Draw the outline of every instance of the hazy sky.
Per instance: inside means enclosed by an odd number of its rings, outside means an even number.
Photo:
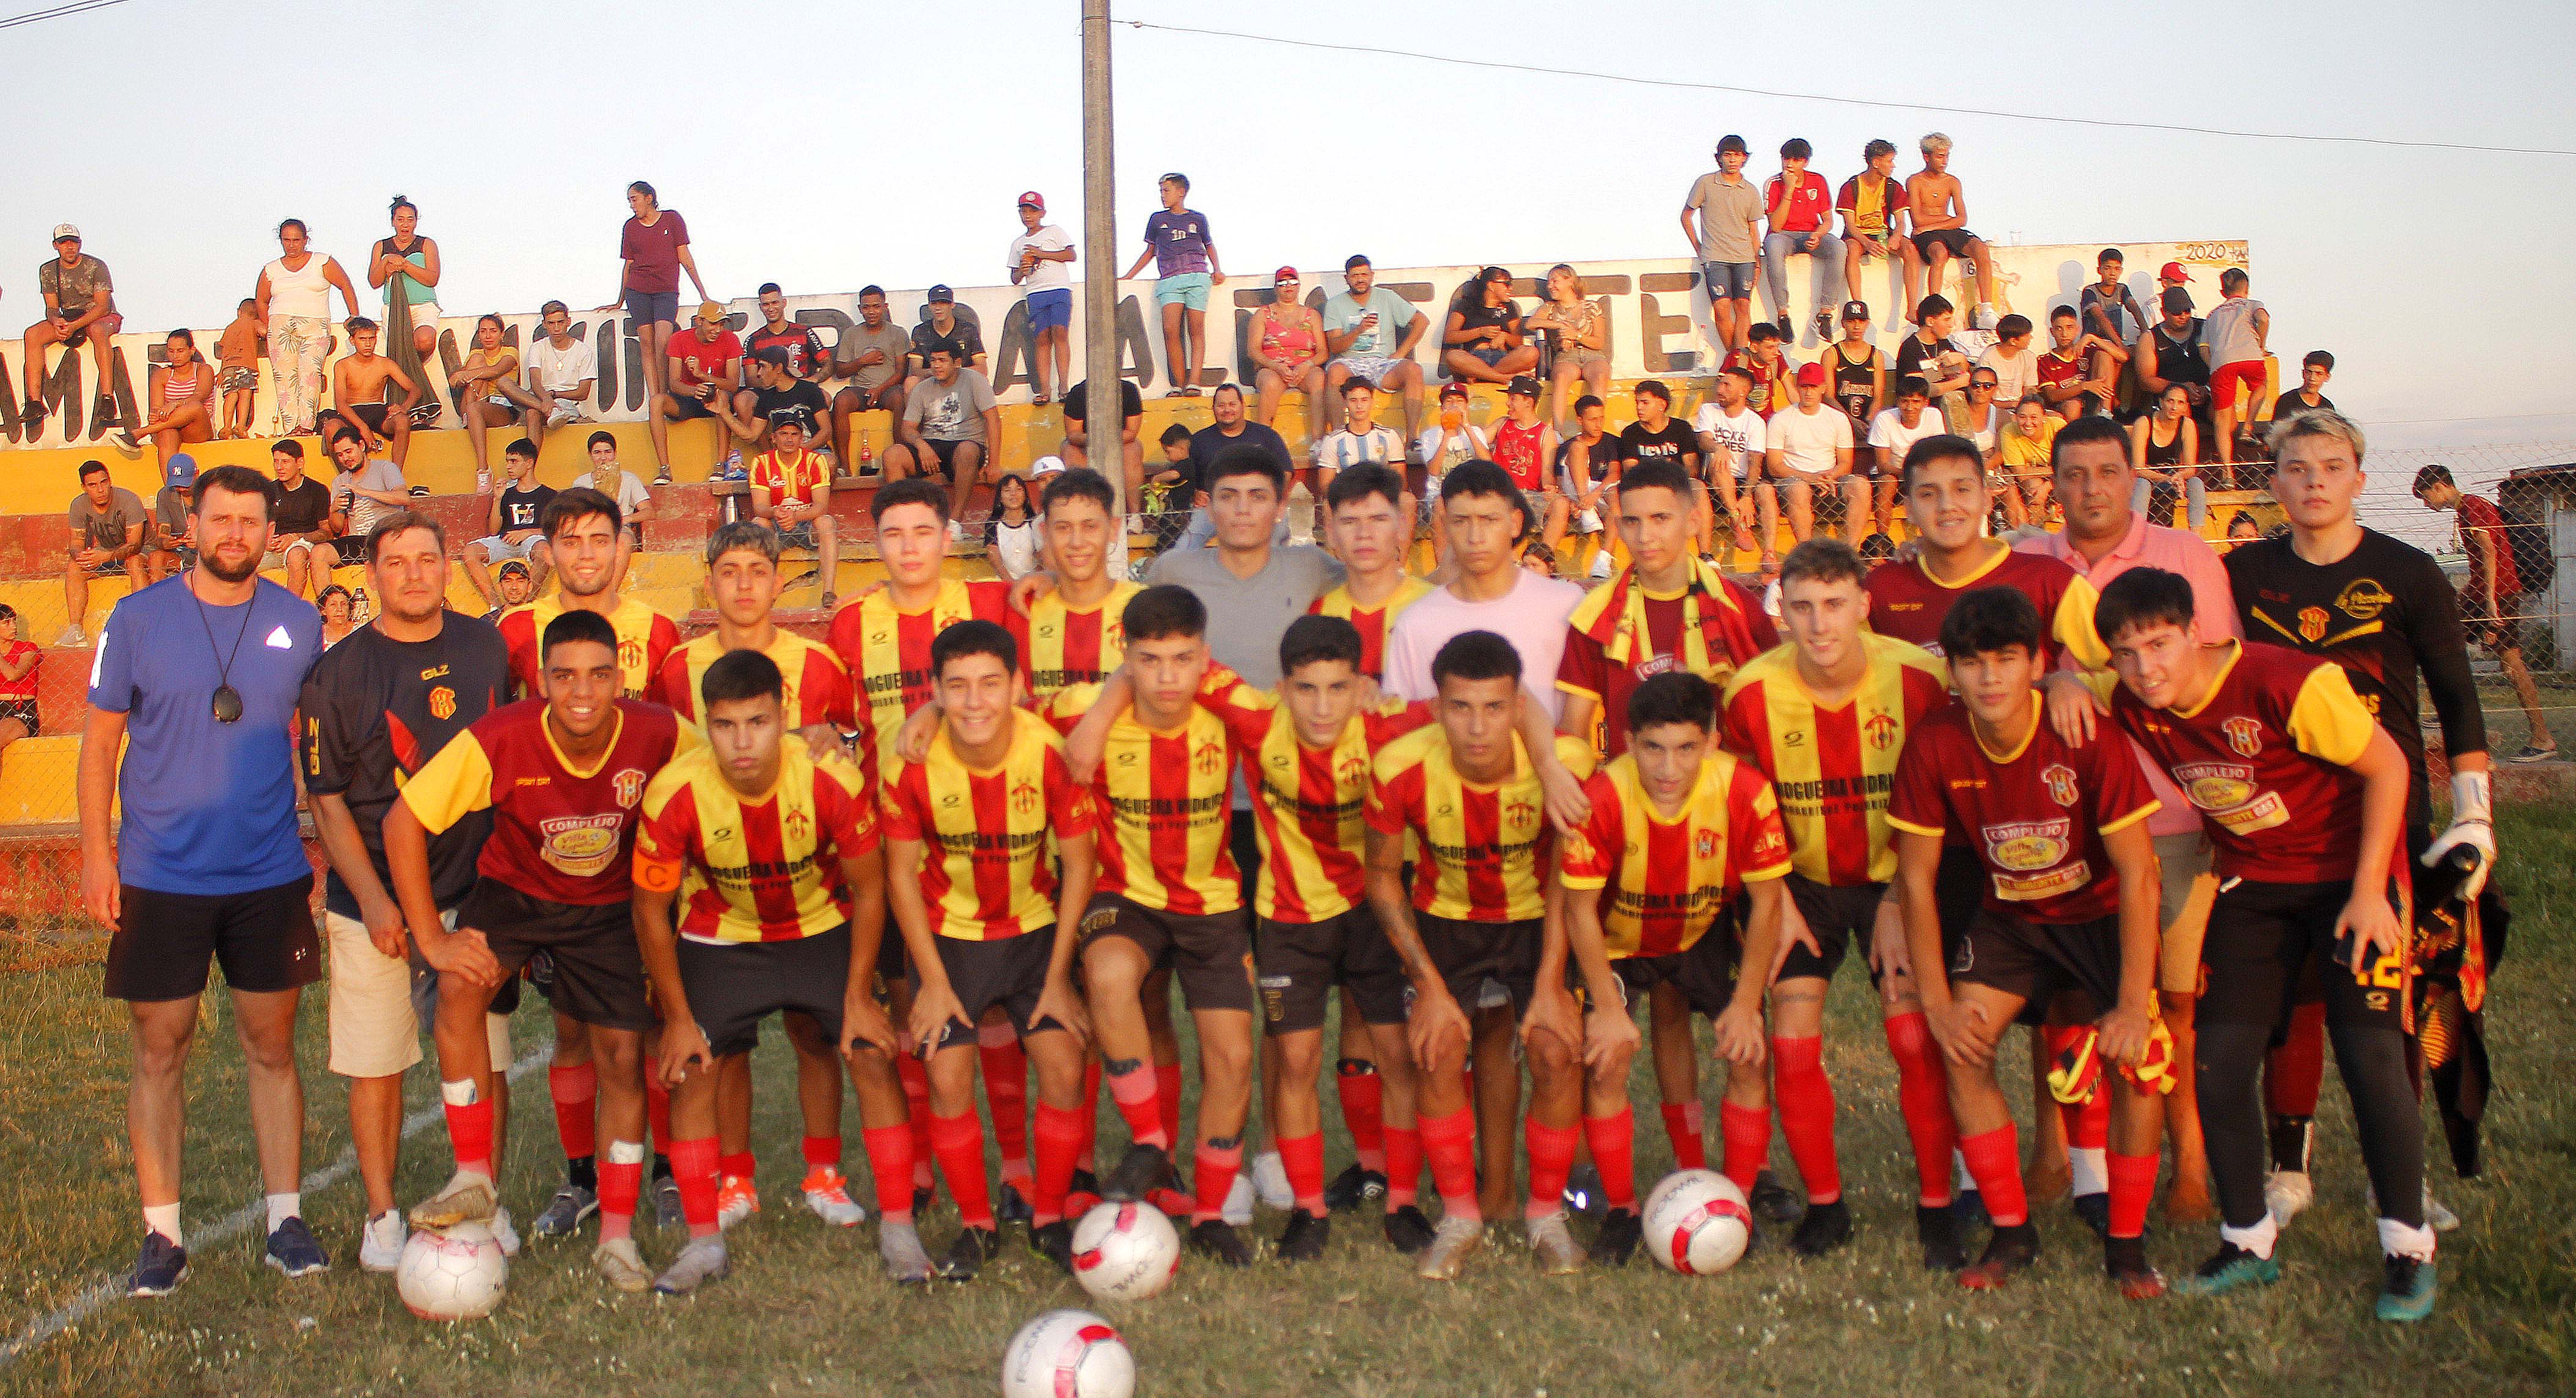
[[[645,177],[689,220],[699,263],[725,298],[777,279],[793,291],[997,282],[1019,190],[1045,191],[1063,225],[1081,231],[1078,2],[726,4],[135,0],[104,11],[5,31],[8,217],[0,222],[0,324],[37,318],[32,273],[55,221],[75,221],[116,272],[129,328],[222,324],[270,255],[279,218],[307,219],[317,247],[354,262],[403,191],[443,249],[448,313],[610,299],[624,182]],[[2466,154],[2119,131],[1485,71],[1122,28],[1117,31],[1121,269],[1164,169],[1187,170],[1229,268],[1323,267],[1358,249],[1385,265],[1681,256],[1675,212],[1719,133],[1742,132],[1767,176],[1780,140],[1803,134],[1837,184],[1873,135],[1912,144],[1935,127],[1954,136],[1973,226],[1990,239],[2058,243],[2245,237],[2284,363],[2322,345],[2342,360],[2332,394],[2394,442],[2576,441],[2576,265],[2557,235],[2576,225],[2576,157]],[[1476,6],[1131,0],[1120,17],[1612,72],[1847,96],[2241,128],[2576,149],[2563,63],[2576,49],[2576,6],[2484,3],[2433,13],[2374,0],[2233,7],[2219,26],[2205,7],[2122,6],[2090,21],[2064,5],[1990,0],[1971,22],[1924,24],[1918,5],[1746,6],[1643,0],[1609,9],[1503,0]]]

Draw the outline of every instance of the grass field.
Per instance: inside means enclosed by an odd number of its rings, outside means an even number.
[[[2576,1023],[2576,814],[2518,811],[2503,823],[2516,934],[2489,1009],[2501,1091],[2489,1114],[2486,1176],[2458,1182],[2434,1139],[2434,1187],[2466,1220],[2444,1243],[2442,1306],[2431,1324],[2399,1329],[2368,1318],[2377,1257],[2339,1091],[2330,1082],[2319,1135],[2319,1202],[2285,1241],[2286,1281],[2263,1295],[2217,1302],[2120,1303],[2101,1281],[2098,1246],[2061,1205],[2042,1211],[2046,1253],[2034,1278],[2000,1295],[1971,1297],[1913,1264],[1908,1166],[1892,1081],[1856,975],[1837,987],[1831,1052],[1858,1240],[1832,1259],[1806,1264],[1769,1249],[1717,1279],[1678,1279],[1649,1265],[1541,1279],[1511,1227],[1455,1287],[1415,1282],[1367,1220],[1344,1214],[1325,1262],[1293,1273],[1270,1260],[1237,1274],[1192,1259],[1164,1298],[1110,1314],[1138,1356],[1141,1392],[1170,1395],[1556,1395],[1775,1392],[2566,1393],[2576,1380]],[[881,1278],[870,1228],[829,1231],[793,1205],[796,1123],[784,1050],[761,1057],[758,1119],[766,1212],[734,1234],[735,1275],[687,1302],[615,1296],[592,1278],[583,1246],[529,1244],[498,1315],[467,1327],[427,1327],[401,1309],[390,1281],[354,1267],[362,1201],[354,1177],[306,1197],[306,1212],[338,1263],[329,1275],[289,1283],[258,1264],[256,1230],[194,1253],[189,1283],[155,1304],[115,1302],[0,1368],[0,1393],[617,1393],[990,1394],[1008,1334],[1039,1310],[1087,1303],[1073,1284],[1015,1248],[977,1284],[901,1294]],[[129,1263],[139,1232],[123,1145],[123,1020],[97,993],[97,967],[74,964],[0,977],[0,1338],[13,1337]],[[187,1223],[194,1233],[256,1196],[229,1022],[210,1012],[193,1078]],[[525,1219],[554,1179],[553,1134],[538,1074],[521,1091],[506,1191]],[[306,1004],[307,1168],[328,1166],[346,1146],[344,1091],[324,1071],[320,994]],[[407,1143],[400,1193],[409,1201],[444,1178],[444,1136],[435,1125]],[[2214,1246],[2209,1228],[2163,1229],[2159,1217],[2149,1251],[2170,1274],[2188,1270]],[[1670,1163],[1651,1110],[1640,1123],[1640,1174],[1649,1181]],[[923,1221],[935,1248],[955,1223],[943,1206]],[[435,1100],[425,1066],[408,1086],[416,1109]],[[645,1229],[647,1258],[666,1259],[676,1242]]]

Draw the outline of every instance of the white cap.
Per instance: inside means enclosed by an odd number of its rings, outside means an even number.
[[[1038,458],[1033,462],[1030,473],[1032,478],[1065,471],[1066,464],[1059,455],[1047,455]]]
[[[74,239],[80,239],[82,235],[77,227],[70,223],[57,224],[53,231],[52,241],[59,241],[67,238]]]

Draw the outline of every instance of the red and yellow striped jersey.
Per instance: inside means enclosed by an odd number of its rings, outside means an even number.
[[[1292,715],[1276,695],[1227,676],[1232,681],[1212,696],[1203,690],[1200,703],[1224,719],[1244,757],[1246,783],[1252,789],[1261,860],[1254,905],[1260,918],[1289,923],[1317,923],[1348,911],[1364,898],[1364,817],[1373,753],[1433,720],[1429,704],[1386,701],[1376,711],[1355,711],[1332,746],[1314,749],[1300,741]]]
[[[1050,592],[1032,603],[1025,623],[1027,634],[1023,667],[1031,700],[1041,705],[1066,686],[1102,682],[1123,662],[1123,613],[1130,599],[1143,589],[1137,582],[1122,580],[1102,600],[1082,609],[1067,605],[1060,592]]]
[[[847,924],[852,904],[840,862],[878,848],[878,824],[857,764],[835,753],[816,763],[803,743],[790,736],[781,745],[781,768],[769,793],[749,801],[729,787],[711,748],[697,748],[666,766],[647,787],[632,861],[636,887],[680,893],[678,934],[693,941],[723,943],[797,940]]]
[[[1772,786],[1754,766],[1722,751],[1710,753],[1674,817],[1660,815],[1644,788],[1633,757],[1617,757],[1585,783],[1593,814],[1581,831],[1565,838],[1561,880],[1569,891],[1597,890],[1601,923],[1609,957],[1660,957],[1692,948],[1715,924],[1745,883],[1781,879],[1791,870],[1788,845]]]
[[[1310,614],[1340,617],[1350,621],[1360,633],[1362,644],[1361,672],[1373,680],[1383,680],[1386,639],[1392,626],[1403,611],[1434,590],[1434,585],[1423,579],[1407,576],[1384,602],[1374,608],[1364,608],[1356,602],[1346,584],[1338,586],[1314,600],[1309,607]]]
[[[1750,759],[1773,783],[1791,845],[1793,871],[1813,882],[1841,887],[1886,882],[1895,874],[1896,858],[1886,814],[1898,762],[1915,721],[1949,701],[1947,668],[1942,661],[1910,643],[1865,631],[1858,636],[1868,663],[1854,696],[1839,708],[1820,708],[1798,676],[1795,647],[1785,644],[1754,659],[1727,684],[1721,704],[1726,747]]]
[[[828,648],[780,627],[763,651],[779,667],[784,681],[784,710],[788,728],[830,723],[846,729],[855,725],[852,690],[846,668]],[[717,633],[709,631],[675,650],[663,662],[655,697],[704,735],[705,723],[698,700],[707,668],[725,652]]]
[[[944,578],[931,604],[911,613],[896,610],[891,589],[883,589],[842,607],[832,618],[826,642],[847,669],[864,704],[864,717],[882,762],[889,757],[893,739],[903,720],[930,698],[934,686],[929,657],[933,638],[948,626],[967,619],[995,620],[1019,635],[1022,621],[1007,605],[1008,585],[999,581]]]
[[[1516,737],[1513,772],[1507,779],[1487,786],[1469,782],[1455,768],[1445,730],[1435,723],[1400,738],[1377,753],[1366,813],[1368,825],[1389,837],[1414,832],[1420,853],[1413,885],[1413,905],[1418,911],[1447,919],[1492,922],[1537,919],[1544,913],[1541,860],[1550,845],[1542,784]],[[1588,744],[1567,734],[1556,735],[1557,758],[1579,778],[1591,775],[1597,760]]]
[[[1945,581],[1934,577],[1922,559],[1884,563],[1870,571],[1863,584],[1870,597],[1869,625],[1874,632],[1914,643],[1937,656],[1939,631],[1952,604],[1970,591],[1986,587],[2009,587],[2031,597],[2050,636],[2048,662],[2070,654],[2081,667],[2098,670],[2108,665],[2108,651],[2093,628],[2093,611],[2099,595],[2091,582],[2066,563],[2048,555],[2018,552],[1997,543],[1997,552],[1959,579]]]
[[[1555,679],[1557,689],[1596,700],[1607,753],[1616,757],[1627,750],[1627,703],[1639,685],[1658,674],[1681,669],[1721,687],[1741,666],[1779,643],[1778,631],[1757,597],[1707,563],[1695,563],[1685,589],[1669,597],[1648,592],[1631,567],[1591,590],[1569,617],[1569,634]]]
[[[630,699],[651,699],[665,659],[681,643],[678,628],[671,619],[630,596],[620,598],[614,610],[607,614],[617,636],[623,696]],[[522,697],[541,698],[543,694],[541,647],[545,627],[565,611],[559,592],[507,611],[496,623],[508,647],[511,673],[521,687]]]
[[[1094,834],[1098,817],[1090,789],[1075,783],[1066,767],[1058,736],[1034,713],[1014,711],[1012,741],[1003,762],[989,771],[970,767],[955,753],[943,726],[921,764],[890,763],[881,792],[886,839],[924,845],[920,882],[936,935],[969,940],[996,940],[1038,930],[1055,920],[1057,883],[1049,839]]]
[[[1110,729],[1094,784],[1105,830],[1099,848],[1098,892],[1120,894],[1142,906],[1185,916],[1218,915],[1241,907],[1240,873],[1230,848],[1230,782],[1237,752],[1224,720],[1194,704],[1179,727],[1165,732],[1146,728],[1129,709]],[[1071,731],[1098,699],[1099,685],[1076,685],[1059,691],[1040,712],[1062,733]]]

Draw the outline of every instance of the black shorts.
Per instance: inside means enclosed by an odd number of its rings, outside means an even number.
[[[942,936],[937,939],[941,962],[952,989],[963,1010],[966,1022],[950,1019],[933,1047],[934,1051],[975,1041],[975,1027],[993,1007],[1002,1007],[1016,1033],[1025,1038],[1033,1033],[1066,1028],[1052,1017],[1034,1018],[1055,942],[1055,928],[1052,924],[1035,931],[992,940],[978,941]],[[922,982],[916,971],[908,981],[917,996]]]
[[[718,944],[682,938],[677,941],[678,968],[692,1014],[713,1053],[721,1057],[751,1051],[759,1042],[759,1022],[774,1012],[802,1012],[817,1020],[828,1040],[837,1046],[841,1034],[850,949],[850,930],[846,925],[796,940]]]
[[[1738,952],[1734,937],[1723,927],[1713,927],[1687,949],[1658,956],[1623,956],[1610,962],[1631,1003],[1660,984],[1671,984],[1685,996],[1693,1012],[1713,1019],[1727,1009],[1734,995]]]
[[[1252,948],[1247,913],[1240,909],[1212,915],[1183,915],[1145,907],[1119,894],[1102,894],[1094,897],[1081,923],[1084,947],[1101,937],[1117,936],[1138,945],[1157,969],[1169,967],[1181,986],[1186,1006],[1192,1011],[1230,1010],[1251,1013],[1254,1009]]]
[[[927,474],[934,470],[953,482],[955,477],[955,458],[959,449],[970,444],[966,441],[922,438],[923,443],[929,448],[933,461],[918,462],[920,472]]]
[[[1830,980],[1856,943],[1866,964],[1869,957],[1877,910],[1888,889],[1884,882],[1844,887],[1817,884],[1794,872],[1786,876],[1787,887],[1796,908],[1813,933],[1822,954],[1808,951],[1803,945],[1792,945],[1776,979],[1811,978]]]
[[[2409,969],[2403,953],[2369,964],[2357,975],[2346,965],[2348,950],[2334,937],[2335,921],[2353,889],[2349,882],[2298,884],[2261,883],[2237,879],[2222,883],[2212,908],[2202,950],[2205,988],[2199,999],[2198,1022],[2277,1028],[2286,1020],[2301,978],[2312,974],[2321,986],[2328,1024],[2402,1028]]]
[[[1919,254],[1928,259],[1931,250],[1937,246],[1945,249],[1951,256],[1963,258],[1970,255],[1969,245],[1975,238],[1974,234],[1963,228],[1953,228],[1918,232],[1912,235],[1912,240]]]
[[[670,394],[676,409],[667,416],[669,421],[682,422],[698,419],[713,419],[717,414],[700,400],[686,392],[674,389]]]
[[[876,969],[889,996],[896,985],[907,983],[909,964],[908,949],[901,935],[890,922],[880,940]]]
[[[2043,1009],[2058,992],[2074,988],[2092,996],[2097,1014],[2117,1006],[2120,968],[2120,930],[2117,916],[2070,924],[2042,924],[1981,908],[1973,919],[1967,937],[1950,951],[1949,974],[1952,981],[1985,985]]]
[[[2463,593],[2460,600],[2460,622],[2469,641],[2499,653],[2520,650],[2520,641],[2513,626],[2499,619],[2494,608],[2481,600],[2473,600],[2469,594]]]
[[[1407,982],[1401,961],[1371,908],[1362,903],[1332,918],[1304,923],[1259,919],[1256,940],[1257,983],[1267,1034],[1276,1035],[1322,1029],[1334,985],[1348,988],[1366,1024],[1393,1025],[1405,1022]]]
[[[370,430],[380,435],[387,434],[393,417],[392,406],[386,402],[355,404],[346,409],[347,414],[362,423]]]
[[[195,895],[121,886],[121,917],[109,944],[103,988],[105,997],[135,1002],[193,999],[205,990],[210,962],[218,963],[231,990],[256,993],[294,990],[317,980],[323,967],[310,899],[313,877],[309,872],[282,885],[233,894]]]
[[[1508,994],[1516,1017],[1532,1002],[1541,953],[1542,921],[1536,918],[1502,923],[1453,920],[1416,911],[1416,923],[1426,949],[1454,1001],[1473,1016],[1487,980],[1498,982]],[[1408,986],[1407,1010],[1411,999]]]
[[[479,878],[458,909],[458,927],[480,930],[505,975],[516,971],[535,951],[546,951],[553,969],[548,997],[556,1011],[573,1020],[601,1027],[642,1032],[656,1025],[629,904],[564,905],[533,898],[506,884],[484,876]]]
[[[33,698],[0,700],[0,720],[16,719],[23,725],[28,736],[37,736],[41,731],[38,701]]]

